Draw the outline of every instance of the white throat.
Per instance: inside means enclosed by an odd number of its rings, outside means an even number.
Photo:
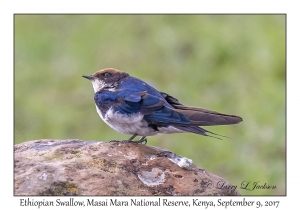
[[[105,82],[101,80],[97,79],[93,79],[95,80],[91,80],[93,87],[95,93],[99,91],[105,87]]]

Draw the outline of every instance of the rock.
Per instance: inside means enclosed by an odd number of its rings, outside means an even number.
[[[45,139],[26,142],[15,145],[14,190],[15,195],[55,195],[59,196],[66,195],[89,195],[93,196],[100,195],[209,195],[239,195],[237,189],[222,178],[192,164],[192,160],[177,155],[169,151],[156,147],[133,143],[112,143],[93,141],[71,140],[49,140]]]

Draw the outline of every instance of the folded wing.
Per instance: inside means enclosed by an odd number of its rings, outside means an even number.
[[[175,111],[184,115],[189,119],[192,125],[203,126],[219,125],[236,124],[240,122],[242,122],[242,118],[238,116],[225,114],[198,107],[186,106],[180,103],[177,99],[173,97],[168,94],[161,92],[162,95],[165,99],[175,110]]]
[[[172,126],[186,132],[189,132],[206,136],[211,136],[206,133],[208,133],[220,136],[220,135],[214,133],[206,130],[198,126],[223,125],[240,123],[243,119],[234,115],[229,115],[220,113],[202,108],[187,106],[183,105],[175,98],[165,93],[161,92],[161,96],[163,96],[163,98],[152,95],[145,92],[140,92],[138,93],[134,93],[124,96],[123,100],[126,102],[119,106],[122,113],[132,113],[139,112],[143,114],[145,120],[149,122],[149,124],[154,124],[159,127],[160,126]],[[217,138],[219,137],[212,136],[211,137]]]
[[[120,106],[123,113],[130,113],[139,112],[144,115],[144,119],[150,122],[162,125],[166,125],[171,123],[179,124],[183,124],[187,125],[190,124],[190,120],[182,113],[178,112],[174,109],[166,106],[166,102],[163,98],[152,95],[145,92],[138,93],[133,93],[129,95],[124,97],[125,103]]]

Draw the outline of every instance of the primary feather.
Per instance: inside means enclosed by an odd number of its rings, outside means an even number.
[[[162,95],[170,105],[174,108],[176,112],[184,114],[190,121],[192,125],[204,126],[219,125],[236,124],[242,121],[242,118],[238,116],[224,114],[206,109],[198,107],[186,106],[180,103],[177,99],[173,97],[168,94],[161,92]]]

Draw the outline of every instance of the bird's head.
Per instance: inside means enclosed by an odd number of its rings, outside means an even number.
[[[101,70],[100,70],[91,75],[83,75],[84,78],[89,79],[92,83],[94,90],[94,92],[97,92],[103,89],[115,89],[123,78],[124,78],[130,75],[122,71],[112,68],[106,68]]]

